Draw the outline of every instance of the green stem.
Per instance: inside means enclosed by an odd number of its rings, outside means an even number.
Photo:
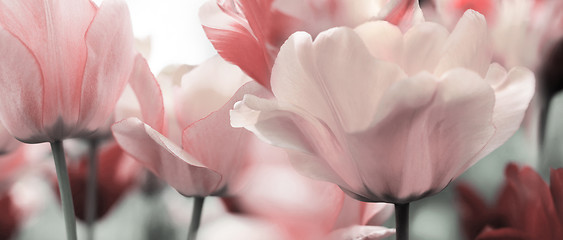
[[[62,141],[58,140],[51,143],[51,147],[55,163],[60,195],[61,199],[65,223],[67,239],[70,240],[77,240],[76,225],[75,216],[72,197],[69,178],[66,163]]]
[[[408,240],[409,238],[409,203],[401,204],[396,203],[395,206],[395,210],[396,232],[396,239],[399,240]]]
[[[194,202],[192,216],[191,223],[189,227],[188,236],[187,240],[195,240],[197,236],[197,232],[200,224],[201,217],[203,206],[204,201],[205,197],[194,197]]]
[[[98,160],[97,152],[98,150],[98,141],[94,139],[89,141],[89,149],[88,176],[86,190],[86,205],[85,214],[87,229],[87,240],[93,240],[94,236],[95,222],[97,210],[97,182]]]

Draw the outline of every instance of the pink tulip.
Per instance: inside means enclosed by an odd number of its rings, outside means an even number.
[[[56,1],[32,0],[2,0],[0,4],[0,83],[0,99],[4,104],[0,104],[1,120],[10,133],[19,140],[27,143],[50,142],[75,137],[84,137],[96,131],[109,118],[115,104],[126,84],[134,64],[133,35],[128,11],[124,2],[117,0],[107,0],[99,8],[88,0],[60,0]]]
[[[235,213],[258,218],[274,223],[289,236],[287,239],[325,239],[330,236],[336,237],[345,235],[360,236],[363,230],[375,235],[385,236],[393,234],[394,229],[388,229],[380,226],[393,213],[391,205],[382,203],[363,203],[347,197],[336,185],[307,178],[298,174],[290,165],[285,151],[262,142],[256,139],[249,142],[252,153],[253,164],[248,168],[244,186],[235,196],[225,199],[228,208]]]
[[[270,76],[275,57],[284,41],[293,33],[297,31],[306,31],[314,36],[320,32],[329,28],[339,26],[345,26],[354,27],[373,18],[388,20],[406,27],[422,18],[422,14],[418,5],[418,1],[411,0],[389,1],[358,0],[354,1],[340,0],[286,0],[282,1],[268,0],[237,0],[233,1],[217,0],[210,0],[200,8],[200,18],[205,31],[212,44],[221,56],[228,61],[238,66],[252,78],[267,88],[270,88]]]
[[[244,100],[236,103],[231,113],[232,126],[247,128],[267,142],[287,149],[295,168],[306,176],[335,183],[350,196],[363,201],[379,201],[403,204],[439,192],[450,182],[479,160],[504,143],[519,127],[534,91],[534,75],[529,70],[517,67],[507,71],[497,64],[492,64],[487,37],[487,25],[483,16],[473,11],[467,11],[451,33],[438,24],[428,22],[417,24],[403,34],[398,27],[383,21],[370,22],[353,29],[343,27],[331,29],[320,34],[313,41],[307,33],[299,32],[291,36],[281,49],[272,72],[272,89],[275,100],[246,95]]]
[[[245,93],[253,93],[258,94],[267,90],[255,84],[246,85],[236,92],[239,87],[248,79],[238,68],[223,61],[216,56],[184,76],[182,94],[177,97],[176,108],[181,109],[186,106],[196,106],[200,108],[187,108],[183,111],[176,111],[180,126],[183,131],[181,147],[148,125],[135,118],[130,118],[117,123],[112,127],[113,135],[120,146],[135,159],[185,196],[197,196],[222,195],[229,194],[236,188],[240,172],[245,169],[247,159],[244,144],[252,135],[241,129],[233,129],[229,123],[229,110],[233,103],[240,100]],[[234,79],[241,79],[238,84],[227,84]],[[200,105],[194,105],[193,99],[197,100]]]

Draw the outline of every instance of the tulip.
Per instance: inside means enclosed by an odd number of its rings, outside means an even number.
[[[534,75],[528,69],[517,67],[507,71],[497,64],[492,64],[487,37],[487,25],[482,15],[470,10],[465,13],[451,34],[442,26],[428,22],[417,24],[403,34],[398,27],[383,21],[369,22],[354,29],[336,28],[320,33],[313,42],[307,33],[299,32],[292,35],[281,49],[272,72],[272,89],[275,100],[246,95],[242,101],[236,103],[231,113],[231,124],[235,127],[244,127],[271,144],[287,149],[294,167],[304,175],[337,184],[344,192],[361,201],[396,203],[396,213],[403,213],[399,219],[407,218],[409,202],[437,193],[472,165],[505,142],[519,127],[534,91]],[[398,239],[407,239],[402,230],[397,229]]]
[[[460,184],[457,188],[463,230],[468,239],[486,240],[517,239],[537,240],[544,239],[563,239],[563,228],[563,169],[551,170],[550,186],[530,167],[519,167],[515,164],[510,164],[506,167],[505,174],[506,179],[504,185],[500,190],[500,194],[494,206],[488,206],[482,198],[467,184]]]
[[[124,2],[116,0],[105,1],[99,8],[91,1],[83,0],[62,0],[58,1],[36,0],[2,0],[0,4],[0,81],[0,100],[5,103],[0,106],[1,122],[14,137],[23,142],[28,143],[50,142],[55,160],[60,187],[68,239],[76,239],[75,221],[62,142],[65,138],[85,137],[93,133],[104,124],[112,112],[114,106],[129,78],[135,59],[133,45],[133,37],[128,10]]]
[[[233,1],[209,0],[200,8],[200,18],[205,32],[219,54],[228,61],[238,66],[253,79],[267,88],[270,88],[270,77],[273,64],[280,47],[287,38],[293,33],[300,30],[308,32],[314,36],[320,32],[332,27],[343,26],[354,27],[373,18],[384,19],[405,27],[422,19],[422,13],[418,5],[418,1],[410,0],[388,1],[358,0],[354,1],[340,0],[332,1],[320,0],[286,0],[282,1],[266,0],[239,0]]]
[[[222,196],[230,194],[238,189],[241,172],[245,169],[248,159],[244,145],[252,135],[245,130],[232,128],[229,123],[229,111],[233,103],[240,100],[245,93],[261,94],[265,89],[253,83],[240,87],[250,79],[235,66],[225,62],[219,57],[214,57],[196,68],[184,76],[179,94],[176,99],[176,115],[179,127],[183,130],[181,146],[137,118],[129,118],[113,125],[112,130],[114,137],[123,150],[156,175],[165,181],[182,195],[195,198],[193,219],[189,233],[189,239],[195,239],[204,197],[209,196]]]

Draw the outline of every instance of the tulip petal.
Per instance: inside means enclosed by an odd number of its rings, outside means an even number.
[[[18,39],[5,30],[0,27],[0,69],[0,101],[5,104],[0,104],[0,107],[2,123],[11,134],[21,141],[31,143],[42,142],[48,140],[40,137],[41,133],[39,132],[42,128],[43,88],[43,77],[39,66],[36,59],[25,45],[21,43]]]
[[[444,27],[438,24],[429,22],[424,22],[413,27],[405,33],[403,40],[402,63],[403,68],[407,74],[414,75],[422,71],[433,72],[440,59],[441,50],[444,45],[449,33]]]
[[[182,77],[181,88],[175,93],[175,113],[180,128],[184,129],[195,122],[205,117],[221,108],[239,89],[244,83],[252,80],[236,66],[223,60],[220,56],[216,55],[198,66],[194,69]]]
[[[129,13],[126,3],[121,0],[108,0],[103,2],[86,34],[86,42],[88,46],[88,57],[84,71],[80,109],[80,114],[79,121],[84,124],[86,129],[94,130],[105,122],[112,112],[115,105],[126,85],[134,65],[135,57],[135,53],[133,47],[133,36]]]
[[[318,35],[313,44],[308,34],[301,32],[296,33],[291,36],[281,49],[272,73],[272,89],[276,97],[280,102],[289,103],[310,113],[324,121],[338,137],[339,132],[342,127],[345,132],[355,132],[367,128],[373,118],[379,101],[386,89],[392,84],[405,76],[398,66],[391,63],[377,60],[371,56],[360,37],[352,30],[348,28],[334,28]]]
[[[219,54],[226,60],[238,66],[251,77],[267,88],[270,88],[270,75],[273,62],[276,53],[271,53],[269,49],[272,45],[277,46],[281,45],[289,33],[286,32],[293,19],[272,9],[273,0],[258,1],[254,0],[243,0],[235,2],[228,1],[221,3],[215,0],[210,0],[203,5],[200,10],[200,19],[207,36]],[[237,42],[236,46],[231,43]]]
[[[485,77],[488,68],[492,57],[488,36],[487,24],[484,16],[473,10],[467,10],[461,18],[445,43],[441,58],[434,72],[438,77],[447,71],[456,68],[465,68],[477,72],[481,77]]]
[[[300,114],[281,108],[275,100],[262,99],[252,95],[245,95],[242,101],[236,103],[231,113],[231,123],[233,127],[243,127],[252,132],[258,137],[264,141],[276,146],[288,149],[289,158],[297,171],[306,176],[317,179],[328,181],[347,188],[350,188],[343,178],[354,182],[354,178],[355,171],[349,163],[347,166],[342,165],[339,169],[344,173],[340,175],[335,172],[330,164],[335,157],[340,155],[341,148],[337,144],[335,137],[330,132],[326,125],[311,117],[307,121],[304,117],[308,116],[306,113]],[[330,159],[324,159],[318,156],[319,152],[328,156],[334,156]],[[334,139],[334,141],[323,141],[327,139]]]
[[[520,127],[527,109],[534,94],[535,79],[534,75],[530,70],[523,68],[513,68],[507,73],[503,68],[496,64],[492,64],[486,78],[492,85],[495,91],[495,104],[493,116],[493,120],[496,130],[493,137],[482,151],[471,161],[467,163],[468,167],[489,154],[507,141]],[[456,174],[461,175],[465,168]]]
[[[357,150],[356,158],[363,176],[378,176],[364,179],[368,189],[380,195],[373,197],[392,196],[398,199],[382,199],[389,202],[409,201],[440,190],[453,178],[453,174],[482,149],[494,133],[492,122],[492,114],[494,102],[494,93],[491,87],[475,73],[465,69],[458,69],[449,72],[439,81],[429,74],[421,74],[398,83],[390,88],[380,105],[380,111],[375,119],[373,129],[355,136],[353,146],[366,146]]]
[[[145,59],[139,54],[136,55],[134,68],[129,77],[129,83],[135,94],[139,103],[142,115],[143,121],[157,131],[161,133],[165,132],[165,116],[163,99],[161,90]]]
[[[41,128],[53,128],[47,130],[51,138],[65,137],[70,132],[63,132],[54,125],[59,124],[64,121],[63,125],[75,126],[79,117],[83,70],[87,59],[87,47],[84,38],[85,32],[96,13],[96,7],[91,1],[83,0],[55,0],[51,1],[33,0],[24,0],[20,1],[2,0],[0,4],[0,24],[23,43],[35,57],[43,77],[41,85],[28,83],[21,89],[34,87],[43,92],[42,99],[42,124]]]
[[[222,174],[222,181],[221,186],[231,185],[231,180],[237,180],[235,176],[240,176],[245,168],[250,159],[248,155],[249,147],[249,143],[253,137],[253,134],[244,129],[231,127],[229,112],[235,102],[242,99],[245,94],[255,94],[259,96],[270,96],[269,91],[255,82],[249,82],[241,87],[223,107],[204,118],[194,123],[184,130],[183,134],[182,145],[187,152],[211,169]],[[230,187],[226,190],[230,192]]]
[[[401,31],[397,26],[385,21],[373,21],[362,24],[353,30],[361,37],[369,51],[375,58],[392,62],[399,63],[399,59],[402,51],[403,35]]]
[[[218,186],[221,181],[221,175],[213,170],[206,167],[158,132],[136,118],[129,118],[113,125],[112,130],[114,137],[123,150],[133,157],[144,166],[161,178],[183,195],[188,196],[207,196],[219,191]]]

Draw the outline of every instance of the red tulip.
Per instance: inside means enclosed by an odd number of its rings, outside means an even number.
[[[1,121],[10,133],[19,140],[28,143],[51,142],[67,138],[87,136],[97,130],[109,117],[115,104],[126,84],[133,67],[134,60],[133,37],[129,15],[125,2],[118,0],[107,0],[99,7],[87,0],[20,0],[2,0],[0,4],[0,86],[0,99],[4,104],[0,104]]]
[[[461,215],[464,232],[469,239],[490,240],[512,239],[533,240],[550,240],[563,239],[563,169],[551,170],[551,186],[547,185],[539,175],[530,167],[519,168],[516,164],[509,164],[505,170],[506,180],[495,205],[489,207],[483,200],[470,186],[463,184],[458,186]]]

